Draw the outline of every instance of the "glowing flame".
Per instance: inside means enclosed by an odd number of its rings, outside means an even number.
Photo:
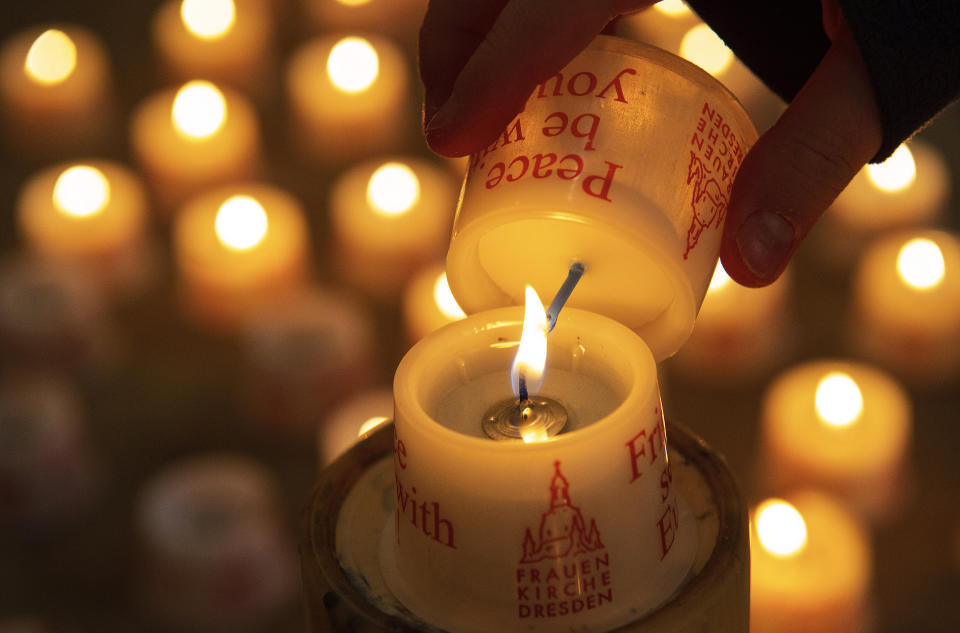
[[[718,74],[724,72],[733,62],[733,53],[710,27],[705,24],[701,24],[691,28],[682,39],[680,47],[680,53],[682,57],[696,64],[711,74]]]
[[[340,40],[332,49],[327,62],[327,72],[330,79],[336,88],[347,93],[355,93],[365,90],[370,87],[377,77],[379,72],[379,60],[376,50],[367,40],[359,37],[347,37]]]
[[[218,238],[223,245],[232,250],[243,251],[251,249],[261,243],[268,230],[268,220],[265,210],[259,202],[250,196],[238,195],[230,198],[221,205],[217,213],[215,221],[215,230]]]
[[[519,382],[521,374],[526,382],[527,388],[530,393],[535,393],[542,382],[547,350],[547,330],[548,326],[545,310],[535,290],[529,284],[525,290],[525,306],[524,319],[519,347],[511,368],[511,379],[515,395],[520,396]]]
[[[525,428],[521,433],[521,437],[524,443],[533,443],[546,441],[550,439],[550,437],[545,427],[538,425],[536,425],[529,428]]]
[[[911,185],[916,180],[916,165],[912,153],[906,145],[902,144],[886,160],[879,164],[870,164],[866,166],[867,175],[871,183],[880,190],[888,192],[894,192],[902,190]]]
[[[815,397],[815,406],[817,414],[822,421],[831,426],[840,427],[848,426],[859,418],[863,410],[863,399],[861,391],[856,382],[847,374],[840,372],[831,372],[821,379],[817,387]]]
[[[690,13],[690,9],[683,0],[662,0],[654,5],[656,10],[670,17],[678,17],[686,15]]]
[[[906,243],[900,250],[897,259],[897,269],[900,277],[907,285],[918,290],[926,290],[934,288],[942,282],[945,275],[945,261],[942,252],[937,244],[931,240],[924,238],[915,238]]]
[[[708,293],[714,293],[730,285],[732,280],[726,272],[722,265],[718,263],[716,267],[708,288]]]
[[[225,36],[231,29],[235,21],[236,8],[233,0],[183,0],[180,9],[181,20],[188,31],[202,39],[215,39]]]
[[[398,215],[406,212],[419,200],[420,192],[419,180],[410,167],[401,163],[391,162],[383,165],[375,171],[368,182],[367,191],[367,199],[372,209],[384,215]]]
[[[345,6],[359,6],[370,3],[370,0],[337,0],[338,3]]]
[[[363,439],[367,437],[384,425],[390,421],[390,418],[382,416],[376,416],[368,419],[361,424],[358,431],[358,438]]]
[[[210,82],[201,80],[195,80],[187,83],[177,92],[172,109],[172,118],[175,129],[186,137],[199,140],[208,138],[220,130],[226,120],[227,112],[226,100],[218,88]]]
[[[794,506],[785,501],[777,499],[769,499],[761,504],[756,511],[755,519],[756,531],[758,539],[763,548],[772,554],[779,557],[789,557],[797,554],[804,549],[807,542],[807,531],[804,519]]]
[[[38,83],[47,85],[59,83],[67,79],[75,69],[77,53],[75,44],[64,32],[54,29],[50,29],[43,32],[32,44],[25,59],[24,70],[28,77]]]
[[[96,168],[84,165],[77,165],[69,168],[62,172],[55,182],[53,193],[54,206],[61,212],[67,215],[77,217],[87,217],[101,212],[110,200],[110,188],[109,183],[103,173]]]
[[[447,318],[451,320],[457,320],[465,318],[465,314],[456,301],[450,289],[446,273],[442,272],[437,278],[434,284],[433,291],[433,295],[435,303],[442,314]]]

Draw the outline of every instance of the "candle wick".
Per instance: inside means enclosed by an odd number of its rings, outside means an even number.
[[[584,265],[580,262],[574,262],[570,268],[567,277],[556,294],[546,312],[547,323],[548,325],[547,332],[549,333],[555,327],[559,313],[569,298],[572,292],[580,280],[585,270]]]
[[[527,401],[529,397],[525,376],[521,371],[518,376],[518,384],[519,400],[521,403]]]

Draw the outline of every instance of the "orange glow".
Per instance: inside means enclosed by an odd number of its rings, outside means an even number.
[[[547,330],[548,326],[545,310],[534,288],[528,285],[525,289],[525,306],[524,319],[519,347],[511,368],[511,378],[515,395],[519,395],[519,379],[523,374],[529,393],[534,393],[538,390],[543,378],[547,349]]]
[[[897,270],[900,278],[907,285],[917,290],[923,291],[933,289],[942,282],[946,273],[945,262],[942,251],[934,241],[924,238],[916,238],[905,243],[899,252],[897,259]]]
[[[173,104],[171,115],[175,129],[181,134],[190,139],[201,140],[211,137],[222,128],[227,116],[226,103],[224,96],[215,85],[207,81],[196,80],[187,83],[177,92]]]
[[[215,221],[215,231],[220,242],[230,250],[239,251],[244,251],[252,249],[262,242],[268,231],[268,220],[265,210],[259,202],[250,196],[238,195],[230,198],[221,205],[217,213]]]
[[[815,396],[815,407],[818,417],[826,424],[836,427],[845,427],[855,422],[863,412],[863,400],[862,393],[858,385],[848,374],[841,372],[830,372],[818,383]]]
[[[401,163],[391,162],[383,165],[375,171],[368,182],[367,191],[367,200],[371,208],[380,214],[390,216],[403,214],[416,204],[420,196],[420,188],[419,179],[410,167]]]
[[[64,170],[56,180],[53,191],[53,201],[57,210],[66,215],[74,217],[88,217],[101,212],[110,201],[110,190],[109,183],[103,173],[94,167],[83,165],[77,165]]]
[[[759,506],[755,514],[755,525],[757,537],[763,549],[777,557],[792,557],[799,553],[805,548],[807,541],[807,531],[804,519],[797,509],[787,502],[779,499],[769,499]]]
[[[76,66],[77,52],[74,42],[62,30],[50,29],[38,36],[29,49],[24,64],[24,71],[30,79],[38,83],[48,85],[60,83],[67,79],[73,72]]]
[[[211,40],[221,38],[231,30],[235,22],[236,8],[233,0],[183,0],[180,10],[181,20],[188,31],[201,39]]]
[[[360,37],[345,37],[335,44],[330,53],[327,63],[327,73],[334,86],[342,92],[351,93],[360,92],[369,88],[376,79],[379,73],[379,58],[376,51],[370,42]]]

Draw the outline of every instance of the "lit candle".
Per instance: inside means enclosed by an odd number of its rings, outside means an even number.
[[[208,81],[189,81],[177,90],[164,91],[154,95],[138,106],[131,121],[131,145],[141,167],[148,177],[155,195],[164,206],[170,206],[212,185],[251,177],[256,173],[259,151],[259,128],[254,110],[245,97],[228,89],[221,89]]]
[[[8,139],[16,145],[19,152],[36,155],[61,154],[65,150],[86,152],[102,144],[110,122],[110,71],[107,53],[97,37],[85,29],[70,24],[44,29],[31,29],[16,35],[6,42],[0,54],[0,95],[4,108],[4,126]]]
[[[673,358],[668,361],[669,365],[687,374],[710,381],[731,382],[750,380],[761,376],[785,356],[791,347],[788,302],[791,286],[789,271],[772,284],[762,288],[747,288],[734,283],[718,263],[690,338]]]
[[[18,226],[27,243],[35,250],[47,256],[63,260],[79,267],[110,289],[133,289],[141,286],[146,279],[151,264],[145,247],[147,218],[145,193],[137,176],[127,168],[112,162],[95,160],[72,164],[61,164],[45,169],[28,180],[21,190],[16,210]]]
[[[307,231],[303,212],[298,202],[287,193],[267,185],[249,184],[208,191],[188,202],[175,217],[173,231],[175,257],[182,280],[186,306],[191,314],[204,323],[232,329],[239,325],[257,309],[288,296],[301,287],[306,273],[308,256]]]
[[[441,258],[449,238],[456,197],[456,188],[448,172],[423,160],[387,161],[378,160],[361,164],[342,174],[333,186],[330,201],[331,224],[339,268],[346,279],[374,297],[399,297],[406,281],[423,265]]]
[[[340,401],[370,384],[377,361],[374,343],[376,336],[371,317],[359,304],[335,293],[312,288],[297,294],[285,301],[271,303],[252,315],[244,328],[243,343],[246,368],[243,409],[249,416],[265,425],[271,433],[284,432],[297,439],[313,435],[319,417]]]
[[[750,631],[756,633],[842,633],[864,630],[868,620],[867,603],[872,571],[870,544],[867,532],[842,505],[822,493],[801,490],[788,496],[786,500],[770,499],[759,505],[751,515],[751,602]]]
[[[683,37],[690,29],[702,23],[698,16],[681,0],[662,0],[649,8],[624,18],[623,23],[628,34],[640,40],[676,54],[680,52],[680,44]]]
[[[263,0],[169,0],[158,8],[152,23],[152,36],[164,67],[170,76],[180,81],[198,77],[237,86],[252,91],[262,86],[271,63],[272,51],[272,17],[270,9]]]
[[[403,306],[404,324],[408,339],[412,344],[436,329],[466,316],[452,295],[445,273],[441,265],[434,265],[422,269],[409,283],[403,296]]]
[[[323,37],[309,42],[292,55],[286,74],[286,86],[295,126],[294,137],[308,155],[325,162],[341,162],[364,155],[396,149],[414,131],[404,126],[403,122],[414,117],[400,116],[409,108],[408,75],[403,57],[400,52],[390,41],[378,36]]]
[[[405,42],[414,43],[427,6],[427,0],[305,0],[303,4],[307,14],[317,27],[326,32],[333,31],[355,30],[370,31],[389,34]]]
[[[351,398],[320,422],[316,429],[319,467],[323,469],[360,440],[376,431],[393,418],[393,391],[387,387],[374,390],[362,392]]]
[[[144,595],[151,610],[171,628],[217,631],[266,630],[293,600],[297,591],[296,555],[283,521],[278,488],[271,474],[262,465],[238,454],[209,454],[191,457],[169,465],[150,479],[137,496],[136,525],[144,557],[142,573]]]
[[[873,518],[881,519],[889,516],[901,500],[904,475],[912,433],[912,415],[910,402],[903,388],[885,373],[859,363],[836,361],[820,361],[800,365],[782,374],[773,382],[764,396],[762,418],[762,440],[766,482],[773,491],[804,484],[815,485],[830,490]]]
[[[863,255],[855,273],[853,288],[854,307],[850,327],[852,336],[860,351],[903,377],[919,384],[935,385],[949,381],[960,370],[960,242],[951,234],[938,231],[918,231],[888,235],[874,242]]]

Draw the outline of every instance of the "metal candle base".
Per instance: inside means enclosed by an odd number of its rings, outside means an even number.
[[[405,633],[438,631],[411,615],[388,589],[379,573],[382,529],[393,509],[393,485],[392,468],[393,426],[385,428],[358,444],[321,474],[309,508],[301,555],[309,632],[324,633],[355,631]],[[744,633],[748,630],[749,582],[748,520],[745,505],[724,461],[685,427],[668,423],[667,428],[674,482],[696,518],[700,544],[689,580],[671,597],[650,614],[610,633],[675,633],[701,631],[716,633]]]

